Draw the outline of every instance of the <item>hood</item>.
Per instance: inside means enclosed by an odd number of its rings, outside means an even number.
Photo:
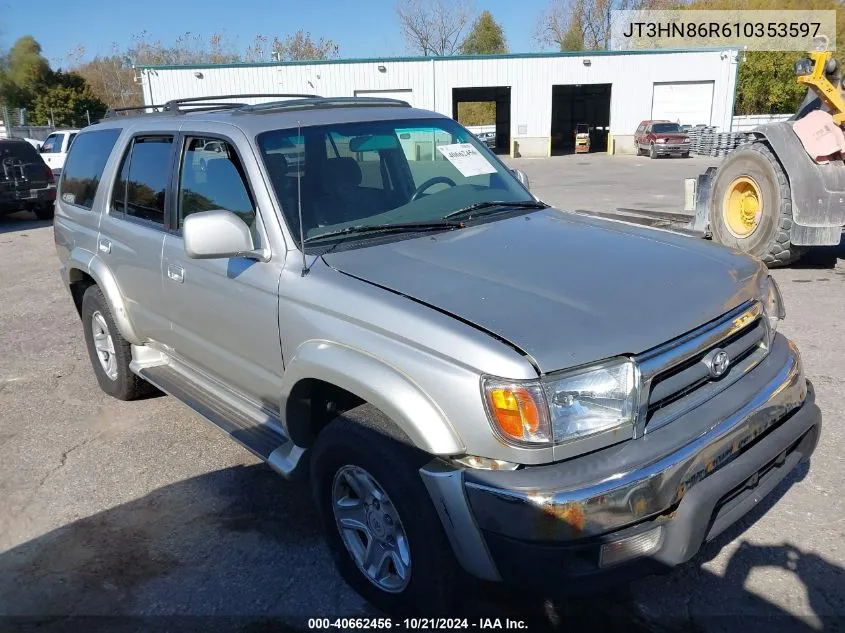
[[[324,259],[332,268],[437,308],[500,337],[530,355],[543,373],[588,363],[617,355],[641,353],[718,317],[753,296],[761,263],[699,239],[549,209],[450,232],[328,254]]]
[[[665,139],[670,142],[679,142],[683,141],[688,138],[688,135],[684,133],[673,132],[669,133],[653,133],[654,139]]]

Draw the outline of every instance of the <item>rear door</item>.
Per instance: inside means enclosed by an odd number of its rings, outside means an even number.
[[[53,180],[52,175],[48,176],[48,170],[35,148],[26,141],[9,140],[0,142],[0,200],[9,204],[21,203],[33,199],[37,199],[38,191],[46,188]]]
[[[173,158],[175,133],[153,133],[139,132],[130,138],[124,149],[111,190],[108,205],[102,217],[97,244],[97,255],[106,262],[116,278],[132,321],[139,335],[147,339],[161,341],[169,328],[162,297],[162,274],[161,259],[165,232],[169,227],[168,220],[170,177]]]

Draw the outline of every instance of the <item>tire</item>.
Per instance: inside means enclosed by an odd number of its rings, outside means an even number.
[[[96,284],[87,288],[83,296],[81,314],[84,336],[91,364],[100,387],[106,393],[120,400],[132,400],[152,392],[152,386],[129,370],[131,359],[131,345],[121,336],[112,316],[109,306],[100,288]],[[94,324],[95,320],[99,323],[107,338],[98,339],[112,351],[104,350],[109,359],[113,359],[113,365],[107,361],[101,362],[101,357],[95,343]],[[107,371],[104,362],[114,369],[113,373]]]
[[[649,151],[649,155],[650,159],[656,159],[659,157],[658,156],[655,145],[652,143],[650,146]]]
[[[320,519],[336,568],[347,583],[364,598],[389,615],[447,615],[459,593],[457,580],[463,572],[459,568],[436,511],[418,471],[431,457],[375,430],[367,419],[382,415],[370,405],[362,405],[335,419],[318,436],[311,459],[311,484]],[[380,587],[361,570],[343,539],[334,509],[337,496],[336,484],[343,489],[353,490],[345,483],[349,476],[358,476],[361,472],[371,477],[387,497],[376,512],[370,504],[369,512],[376,514],[383,511],[399,518],[392,521],[405,535],[405,539],[393,538],[394,542],[406,541],[409,554],[408,575],[404,585],[398,580],[390,591]],[[361,530],[347,530],[364,541]],[[377,525],[388,525],[391,521],[376,518]],[[343,498],[358,497],[353,491]],[[351,507],[354,512],[356,504],[354,499]]]
[[[690,152],[683,152],[681,155],[682,158],[689,158],[690,154]]]
[[[35,207],[33,211],[36,216],[37,220],[52,220],[54,216],[54,204],[48,204],[46,205],[40,205]]]
[[[785,173],[776,157],[765,143],[756,142],[729,154],[717,171],[712,187],[709,209],[709,221],[714,241],[758,257],[770,267],[784,266],[796,261],[804,254],[806,248],[790,244],[790,230],[793,222],[790,185]],[[750,179],[759,189],[762,209],[759,220],[753,230],[747,235],[738,235],[729,228],[726,216],[726,196],[738,178]]]
[[[636,156],[642,156],[643,153],[639,143],[635,143],[636,151]]]

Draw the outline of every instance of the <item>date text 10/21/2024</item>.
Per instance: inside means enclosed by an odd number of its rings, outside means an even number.
[[[388,618],[309,618],[308,623],[308,630],[392,630],[429,630],[433,629],[442,630],[525,630],[529,627],[523,620],[504,618],[479,618],[475,619],[461,618],[406,618],[399,620]]]

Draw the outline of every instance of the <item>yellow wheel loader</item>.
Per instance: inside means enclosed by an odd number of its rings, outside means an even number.
[[[759,257],[770,267],[784,266],[795,261],[812,246],[834,246],[839,244],[845,219],[845,162],[840,154],[829,156],[829,160],[818,162],[811,157],[793,127],[794,123],[818,109],[831,114],[832,125],[845,127],[845,103],[840,65],[828,50],[825,40],[817,42],[819,49],[795,63],[797,82],[808,87],[807,95],[795,115],[788,120],[759,126],[752,131],[753,139],[727,155],[719,167],[711,167],[696,179],[688,179],[686,213],[669,213],[620,208],[615,212],[584,212],[592,215],[663,228],[712,240]]]
[[[798,83],[808,85],[808,94],[791,120],[764,125],[753,130],[754,140],[727,155],[719,168],[712,167],[698,178],[695,189],[695,214],[691,229],[711,237],[715,241],[759,257],[770,267],[786,265],[796,260],[811,246],[839,245],[845,218],[845,163],[839,154],[823,164],[810,157],[792,124],[816,109],[828,112],[837,126],[845,124],[845,104],[840,66],[823,41],[816,50],[794,64]]]

